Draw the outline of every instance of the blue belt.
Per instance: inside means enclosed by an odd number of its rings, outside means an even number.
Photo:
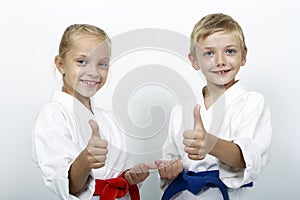
[[[218,170],[214,170],[212,171],[208,171],[200,172],[196,173],[192,171],[184,171],[177,176],[166,189],[163,195],[161,200],[167,200],[171,199],[174,195],[185,190],[189,191],[195,195],[199,193],[203,188],[204,186],[211,187],[218,187],[220,190],[222,194],[224,200],[229,200],[229,198],[227,190],[227,186],[223,183],[219,177],[219,172]],[[253,182],[247,184],[242,186],[243,187],[251,187],[253,186]]]

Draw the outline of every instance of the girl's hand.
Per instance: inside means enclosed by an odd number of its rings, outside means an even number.
[[[135,166],[127,171],[126,171],[124,176],[127,181],[130,185],[133,185],[139,183],[143,181],[148,177],[150,173],[149,172],[150,169],[156,169],[156,165],[148,163],[142,163],[135,165]]]
[[[99,127],[97,123],[93,120],[90,120],[89,123],[92,129],[92,134],[90,139],[86,148],[87,152],[87,156],[86,158],[87,164],[90,169],[95,169],[103,167],[105,165],[106,157],[107,152],[108,154],[107,145],[107,141],[102,139],[101,138],[99,131]]]

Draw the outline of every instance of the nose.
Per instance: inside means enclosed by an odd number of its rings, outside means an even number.
[[[225,55],[222,54],[218,54],[216,57],[216,65],[217,67],[226,66],[226,60]]]
[[[88,66],[88,70],[87,73],[89,76],[94,78],[100,76],[100,72],[96,64],[91,64]]]

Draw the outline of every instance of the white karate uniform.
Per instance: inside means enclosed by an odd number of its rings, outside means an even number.
[[[256,92],[246,92],[239,81],[226,90],[210,108],[206,110],[202,94],[198,102],[201,106],[200,113],[204,126],[207,132],[215,135],[220,138],[236,143],[241,149],[246,165],[246,169],[237,169],[226,165],[218,160],[217,158],[207,154],[205,159],[197,161],[188,159],[187,155],[184,151],[183,138],[183,131],[187,129],[192,129],[194,121],[193,114],[193,109],[195,105],[178,105],[173,109],[170,120],[169,130],[169,134],[163,148],[163,155],[164,159],[168,159],[181,158],[184,164],[184,169],[196,172],[214,170],[219,170],[220,178],[228,188],[229,198],[232,200],[240,200],[253,199],[252,188],[247,187],[239,188],[243,185],[255,181],[268,161],[268,156],[272,133],[270,114],[269,108],[261,94]],[[195,196],[187,190],[176,196],[174,199],[181,199],[222,200],[223,198],[218,188],[205,188]]]
[[[32,152],[32,158],[37,163],[41,170],[43,179],[47,187],[61,199],[78,200],[99,199],[99,197],[93,195],[95,187],[95,183],[94,179],[103,179],[114,178],[121,174],[128,166],[125,165],[128,157],[125,136],[116,125],[110,112],[92,107],[94,114],[89,111],[84,105],[72,96],[60,91],[56,91],[53,96],[52,101],[41,109],[33,129]],[[92,130],[88,122],[91,118],[98,122],[101,138],[108,141],[108,153],[105,166],[99,169],[92,169],[90,176],[90,181],[86,190],[76,196],[69,194],[69,186],[68,173],[70,166],[83,149],[86,147],[89,140],[91,138]],[[128,194],[121,199],[130,199]]]

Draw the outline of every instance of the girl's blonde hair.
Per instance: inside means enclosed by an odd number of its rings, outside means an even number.
[[[210,35],[217,32],[223,31],[226,33],[234,33],[239,39],[241,43],[241,45],[242,53],[247,50],[247,47],[246,47],[244,35],[242,29],[238,23],[231,17],[227,15],[220,13],[216,13],[214,14],[210,14],[204,17],[195,25],[191,34],[191,39],[190,52],[192,56],[196,56],[195,49],[195,48],[199,40],[203,40],[205,39]]]
[[[108,41],[109,44],[111,44],[110,38],[109,37],[105,31],[93,25],[85,24],[73,24],[66,28],[61,39],[59,47],[59,56],[62,58],[64,58],[65,54],[69,51],[74,41],[75,41],[83,37],[89,36],[93,36],[98,38],[104,40]]]

